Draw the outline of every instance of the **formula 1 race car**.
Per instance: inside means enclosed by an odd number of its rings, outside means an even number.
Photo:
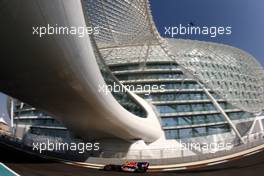
[[[104,166],[103,170],[108,171],[115,171],[132,172],[144,173],[148,170],[149,164],[148,162],[127,162],[121,165],[119,165],[109,164]]]

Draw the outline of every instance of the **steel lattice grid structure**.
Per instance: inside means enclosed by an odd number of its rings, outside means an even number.
[[[234,105],[246,111],[255,113],[260,112],[263,108],[264,102],[263,81],[261,75],[263,75],[263,69],[260,64],[256,61],[254,57],[243,51],[236,48],[221,44],[206,42],[187,40],[182,41],[170,39],[169,42],[170,50],[175,55],[177,62],[184,66],[188,70],[189,70],[208,87],[212,89],[229,102]]]
[[[96,26],[100,28],[100,34],[95,35],[95,39],[99,48],[107,48],[130,45],[138,45],[153,44],[157,43],[157,38],[153,34],[152,25],[149,21],[148,8],[147,6],[148,2],[141,0],[85,0],[85,7],[89,17],[90,22],[92,26]]]
[[[234,47],[206,42],[197,42],[187,41],[183,42],[179,45],[176,40],[171,40],[167,41],[161,38],[156,28],[151,15],[148,0],[85,0],[86,7],[91,25],[100,27],[100,34],[95,36],[96,43],[106,62],[111,62],[111,60],[119,60],[119,62],[131,62],[136,61],[145,63],[148,58],[168,59],[167,55],[173,60],[180,65],[203,83],[209,88],[214,90],[223,98],[232,104],[246,111],[255,113],[259,112],[263,109],[264,101],[264,94],[263,90],[264,84],[261,75],[263,75],[263,69],[257,61],[250,55]]]
[[[205,42],[197,42],[187,41],[183,42],[179,45],[176,40],[171,40],[163,39],[159,34],[153,21],[148,0],[83,0],[85,5],[85,9],[88,19],[88,23],[95,27],[100,27],[100,34],[94,36],[98,50],[107,64],[116,63],[128,63],[132,62],[145,63],[150,60],[170,60],[181,66],[186,75],[195,79],[203,84],[208,89],[212,89],[224,99],[233,105],[245,111],[253,113],[259,112],[263,110],[264,97],[263,90],[264,85],[263,80],[263,69],[252,56],[238,49],[224,45]]]

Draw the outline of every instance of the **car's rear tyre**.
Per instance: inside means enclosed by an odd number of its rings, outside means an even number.
[[[105,167],[104,165],[104,170],[107,171],[112,171],[112,166],[108,165],[106,165]]]
[[[144,168],[138,168],[136,171],[136,172],[141,173],[145,173],[146,171],[146,169]]]

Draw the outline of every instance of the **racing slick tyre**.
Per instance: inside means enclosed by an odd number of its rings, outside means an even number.
[[[112,171],[112,166],[111,165],[107,165],[105,166],[104,166],[103,170],[106,171]]]

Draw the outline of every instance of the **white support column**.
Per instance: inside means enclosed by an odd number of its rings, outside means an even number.
[[[245,143],[236,127],[233,123],[232,121],[222,108],[220,105],[211,94],[205,87],[204,85],[199,82],[197,83],[200,85],[207,95],[211,100],[214,105],[221,113],[228,122],[229,123],[231,127],[234,131],[241,141],[243,143]]]
[[[10,121],[12,122],[10,122],[12,133],[13,135],[14,131],[14,105],[13,98],[11,98],[10,105]]]
[[[259,117],[261,118],[258,118],[261,129],[262,133],[264,130],[264,129],[262,121],[263,118]]]

